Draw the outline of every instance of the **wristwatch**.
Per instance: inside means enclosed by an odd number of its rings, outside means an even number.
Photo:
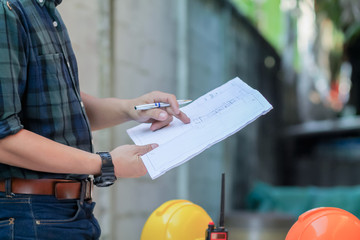
[[[96,176],[94,178],[94,184],[98,187],[104,187],[111,186],[116,180],[117,179],[114,172],[114,167],[111,156],[109,152],[97,152],[96,154],[100,155],[102,161],[101,174],[102,175]]]

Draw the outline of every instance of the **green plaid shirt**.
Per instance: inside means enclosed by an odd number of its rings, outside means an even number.
[[[57,142],[84,150],[92,152],[91,133],[87,117],[80,96],[77,65],[66,28],[56,8],[62,0],[0,0],[0,139],[16,133],[22,129],[26,129]],[[32,178],[82,178],[86,176],[77,176],[36,172],[0,164],[0,179],[9,177]]]

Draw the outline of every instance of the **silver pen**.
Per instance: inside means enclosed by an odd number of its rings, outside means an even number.
[[[158,102],[156,103],[146,104],[142,105],[138,105],[134,107],[136,111],[137,110],[147,110],[157,108],[165,107],[169,107],[171,105],[168,103]],[[178,104],[181,105],[183,105],[192,102],[192,100],[177,100]]]

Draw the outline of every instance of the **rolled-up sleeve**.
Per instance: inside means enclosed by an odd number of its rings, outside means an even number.
[[[9,135],[14,134],[21,130],[23,126],[20,119],[22,109],[21,104],[21,96],[26,85],[27,71],[26,48],[26,43],[27,41],[25,32],[20,20],[18,18],[15,11],[11,7],[7,1],[0,0],[1,1],[0,10],[0,139],[4,138]]]

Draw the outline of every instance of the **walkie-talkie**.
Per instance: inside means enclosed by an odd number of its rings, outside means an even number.
[[[228,240],[228,232],[224,225],[224,215],[225,195],[225,175],[226,174],[222,173],[221,196],[220,217],[219,223],[219,227],[215,227],[215,224],[212,222],[209,223],[208,228],[206,231],[206,240]]]

